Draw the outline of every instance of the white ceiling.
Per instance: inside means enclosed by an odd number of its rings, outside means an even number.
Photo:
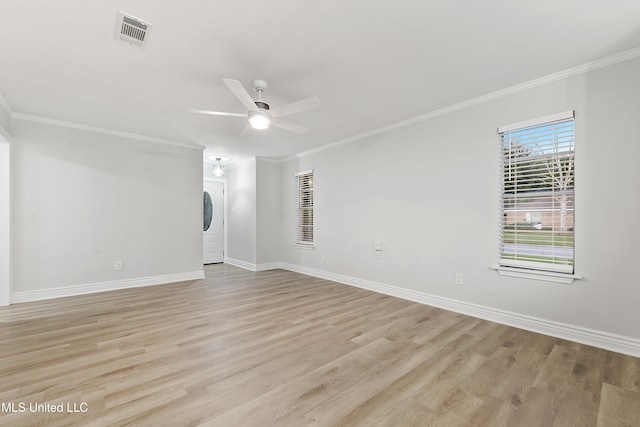
[[[237,161],[252,155],[280,159],[450,105],[640,46],[640,0],[539,0],[526,2],[509,0],[462,1],[304,0],[190,0],[170,1],[148,0],[2,0],[0,4],[0,90],[15,112],[207,146],[206,154],[224,154]],[[288,121],[313,128],[305,137],[274,128],[239,136],[246,123],[243,118],[200,115],[187,111],[192,108],[237,112],[246,111],[220,79],[237,78],[249,90],[254,79],[264,79],[270,84],[264,98],[273,107],[312,96],[320,97],[323,108],[287,117]],[[141,49],[124,43],[113,37],[118,9],[153,24],[147,47]]]

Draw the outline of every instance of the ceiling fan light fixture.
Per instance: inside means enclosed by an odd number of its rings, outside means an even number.
[[[248,119],[251,127],[255,129],[260,129],[258,130],[267,129],[270,125],[271,121],[271,117],[265,112],[259,111],[261,112],[249,112],[249,117]]]

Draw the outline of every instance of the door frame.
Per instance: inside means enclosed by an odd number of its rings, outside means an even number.
[[[224,255],[223,258],[223,263],[226,263],[228,250],[227,252],[227,223],[228,225],[227,216],[227,180],[223,178],[207,177],[203,177],[203,183],[202,192],[204,192],[204,182],[214,182],[223,184],[223,241],[224,239],[223,246]]]

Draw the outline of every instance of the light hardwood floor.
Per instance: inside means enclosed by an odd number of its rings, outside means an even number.
[[[116,426],[122,425],[163,426],[504,426],[640,426],[640,359],[525,331],[375,293],[282,270],[254,273],[226,265],[206,266],[207,279],[196,281],[20,304],[0,309],[0,401],[3,405],[0,421],[1,426],[59,425]],[[63,412],[31,412],[30,404],[63,404]]]

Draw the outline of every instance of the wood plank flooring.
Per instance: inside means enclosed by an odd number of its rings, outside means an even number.
[[[29,303],[0,308],[0,426],[124,426],[448,426],[640,426],[640,359],[557,339],[375,293],[282,270],[254,273],[226,265],[206,266],[207,279],[195,281]]]

